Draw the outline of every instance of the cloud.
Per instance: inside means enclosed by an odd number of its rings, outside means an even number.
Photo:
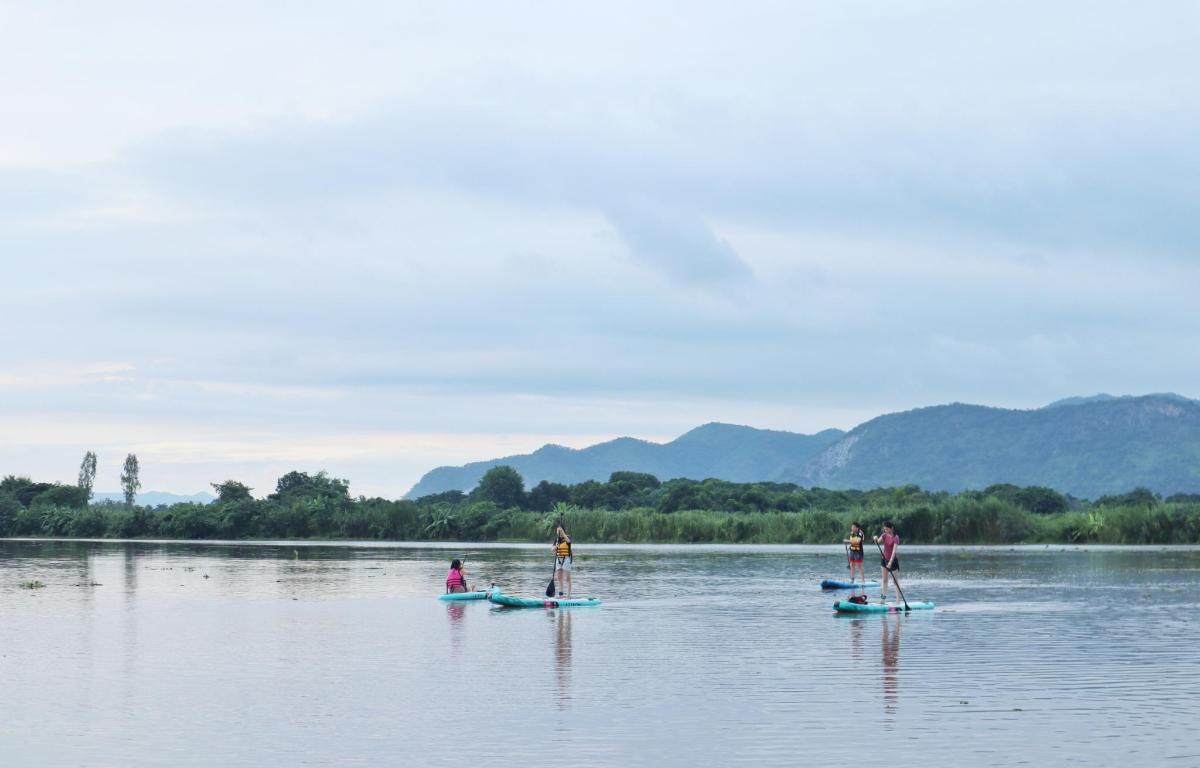
[[[663,211],[647,204],[634,204],[610,209],[607,217],[635,258],[684,283],[710,288],[723,288],[752,279],[752,272],[726,240],[717,237],[705,222],[694,215]]]
[[[239,473],[220,453],[255,461],[291,440],[317,451],[278,458],[317,461],[322,434],[348,447],[358,435],[492,434],[498,447],[585,435],[669,436],[714,418],[796,430],[846,425],[884,410],[956,399],[1026,406],[1085,391],[1184,391],[1197,379],[1200,321],[1190,309],[1197,273],[1200,107],[1184,98],[1199,63],[1187,10],[1112,3],[894,8],[855,2],[827,5],[765,4],[752,17],[721,3],[693,3],[685,20],[650,6],[480,7],[466,20],[451,7],[330,13],[318,7],[288,9],[289,25],[277,24],[278,8],[213,3],[201,15],[164,6],[132,13],[21,9],[23,35],[0,32],[0,57],[13,71],[36,72],[37,87],[11,95],[14,120],[0,124],[0,304],[11,321],[0,326],[0,450],[33,420],[113,424],[115,442],[161,446],[191,487]],[[424,468],[331,449],[329,470],[400,493]],[[435,461],[499,454],[473,438]],[[77,446],[37,453],[73,473]]]

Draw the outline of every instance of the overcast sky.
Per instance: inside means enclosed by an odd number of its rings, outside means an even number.
[[[577,446],[621,435],[664,440],[710,420],[800,431],[851,426],[886,411],[956,401],[1031,408],[1070,394],[1172,392],[1200,396],[1200,90],[1200,5],[1194,2],[647,3],[113,2],[0,2],[0,301],[0,471],[72,482],[85,449],[100,453],[99,490],[114,490],[125,453],[140,455],[144,488],[191,493],[233,477],[266,494],[285,470],[327,471],[350,480],[354,494],[398,496],[432,466],[531,450],[548,441]]]

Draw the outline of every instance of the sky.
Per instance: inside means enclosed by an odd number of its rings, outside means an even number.
[[[623,435],[663,441],[710,420],[805,432],[852,426],[885,412],[956,401],[1029,409],[1072,394],[1172,392],[1200,396],[1200,90],[1200,3],[942,2],[569,3],[13,2],[0,1],[0,471],[72,483],[85,450],[99,453],[98,490],[115,490],[126,453],[139,455],[144,489],[191,493],[236,478],[264,494],[290,469],[347,477],[353,494],[399,497],[431,467],[530,451],[549,441],[576,447]]]

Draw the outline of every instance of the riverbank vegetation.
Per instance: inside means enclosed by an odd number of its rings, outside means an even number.
[[[0,481],[0,535],[103,538],[448,540],[467,541],[544,541],[560,519],[579,542],[784,543],[839,543],[853,520],[874,532],[886,518],[894,521],[906,542],[955,544],[1052,543],[1171,544],[1200,542],[1200,494],[1160,497],[1144,489],[1091,501],[1070,498],[1047,488],[1000,485],[957,493],[930,492],[911,486],[864,491],[805,488],[789,484],[676,479],[664,482],[644,473],[616,472],[606,482],[590,481],[572,485],[542,482],[527,491],[519,474],[508,466],[491,469],[472,492],[451,491],[414,500],[351,497],[348,482],[320,473],[291,472],[279,479],[272,494],[255,499],[250,488],[235,480],[213,485],[218,498],[210,504],[188,503],[151,507],[115,502],[90,503],[90,487],[36,482],[11,475]]]

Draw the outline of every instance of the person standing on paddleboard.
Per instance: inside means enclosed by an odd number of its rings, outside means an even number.
[[[446,593],[463,593],[468,591],[464,567],[459,559],[453,559],[446,580]]]
[[[886,601],[889,587],[889,576],[897,573],[900,569],[900,563],[898,555],[898,550],[900,543],[900,538],[896,533],[894,525],[890,520],[883,523],[883,531],[881,535],[873,537],[874,542],[880,545],[882,549],[881,568],[881,600]]]
[[[555,574],[557,579],[558,597],[570,598],[572,586],[571,582],[572,566],[572,541],[560,523],[556,529],[556,540],[554,545],[555,559]]]
[[[859,523],[853,521],[848,538],[844,539],[844,544],[848,545],[847,550],[851,583],[855,582],[855,576],[856,570],[859,575],[858,579],[859,583],[865,583],[864,547],[865,533]]]

